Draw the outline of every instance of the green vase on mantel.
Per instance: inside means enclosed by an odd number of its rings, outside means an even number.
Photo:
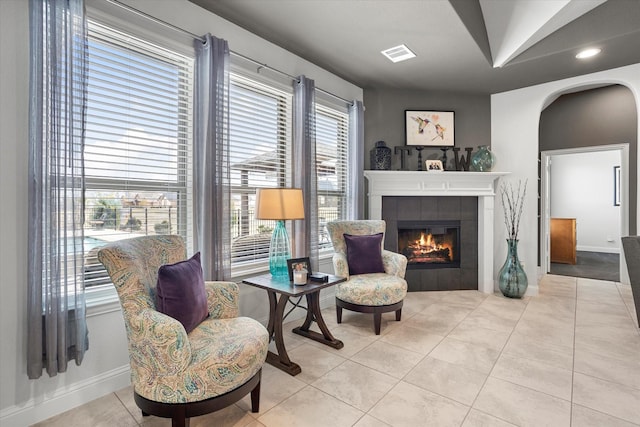
[[[471,160],[471,164],[472,170],[482,172],[486,172],[490,171],[494,165],[495,161],[495,155],[492,153],[487,145],[480,145],[477,152],[473,154]]]
[[[527,290],[528,284],[528,280],[525,272],[519,260],[517,251],[518,241],[517,239],[507,239],[508,249],[507,258],[498,275],[499,288],[503,295],[509,298],[522,298]]]

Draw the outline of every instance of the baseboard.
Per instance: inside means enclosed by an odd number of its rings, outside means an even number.
[[[0,426],[29,426],[96,399],[126,387],[130,384],[130,367],[126,365],[103,373],[71,385],[63,390],[56,390],[51,396],[47,396],[42,400],[30,399],[19,406],[15,405],[0,411]]]
[[[534,283],[536,284],[529,284],[526,291],[524,296],[527,297],[534,297],[538,295],[539,293],[539,288],[538,283]]]
[[[577,246],[576,249],[578,251],[590,252],[611,253],[616,254],[620,254],[620,248],[602,247],[581,246]]]

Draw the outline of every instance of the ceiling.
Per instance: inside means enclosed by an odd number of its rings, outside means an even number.
[[[466,92],[490,94],[640,62],[640,0],[328,0],[189,0],[194,3],[299,56],[363,88],[384,88]],[[394,64],[379,52],[403,43],[416,53],[417,57]],[[586,60],[575,60],[575,54],[584,47],[601,47],[602,54]]]

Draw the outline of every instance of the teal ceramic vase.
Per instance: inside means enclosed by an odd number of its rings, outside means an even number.
[[[517,251],[518,241],[517,239],[507,239],[508,249],[507,258],[498,275],[499,288],[503,295],[510,298],[522,298],[524,295],[528,286],[528,280],[525,272],[519,260]]]
[[[495,160],[495,156],[486,145],[480,145],[477,152],[472,155],[471,162],[471,166],[474,171],[485,172],[491,171],[492,167],[494,166]]]

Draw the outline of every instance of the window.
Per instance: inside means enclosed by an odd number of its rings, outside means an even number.
[[[291,162],[290,161],[292,102],[292,96],[290,92],[283,91],[233,73],[231,77],[230,97],[229,132],[232,192],[231,197],[231,216],[232,268],[242,270],[250,267],[257,262],[268,260],[268,253],[272,231],[275,225],[274,221],[261,221],[255,219],[255,195],[257,188],[286,186],[290,181]]]
[[[97,249],[106,242],[147,234],[179,234],[188,239],[191,178],[193,59],[92,21],[89,26],[89,54],[87,120],[85,148],[85,283],[87,287],[110,283],[109,279],[96,257]],[[235,275],[266,265],[274,222],[255,220],[255,193],[258,188],[291,185],[292,115],[292,90],[233,72],[229,94],[229,130],[231,173],[231,213],[232,266]],[[330,241],[324,226],[327,221],[345,218],[346,207],[348,115],[344,111],[317,104],[318,208],[320,248],[330,248]]]
[[[230,149],[232,190],[231,213],[232,265],[236,272],[255,267],[256,263],[267,262],[271,236],[275,222],[255,220],[255,193],[258,188],[281,187],[290,185],[291,169],[290,155],[292,148],[292,93],[236,74],[232,74],[230,93]],[[346,218],[348,119],[348,114],[335,108],[316,104],[316,144],[318,183],[318,197],[319,243],[320,249],[331,249],[331,243],[325,227],[326,222]]]
[[[346,218],[347,208],[346,204],[347,196],[347,177],[348,171],[347,166],[348,124],[348,114],[316,103],[316,146],[318,189],[318,210],[319,250],[327,249],[332,247],[325,225],[327,222]]]
[[[179,234],[187,238],[187,204],[191,165],[191,124],[193,59],[186,57],[92,21],[89,22],[89,49],[87,106],[84,160],[85,168],[85,287],[111,283],[108,276],[96,257],[97,249],[107,242],[141,235],[160,234]]]

